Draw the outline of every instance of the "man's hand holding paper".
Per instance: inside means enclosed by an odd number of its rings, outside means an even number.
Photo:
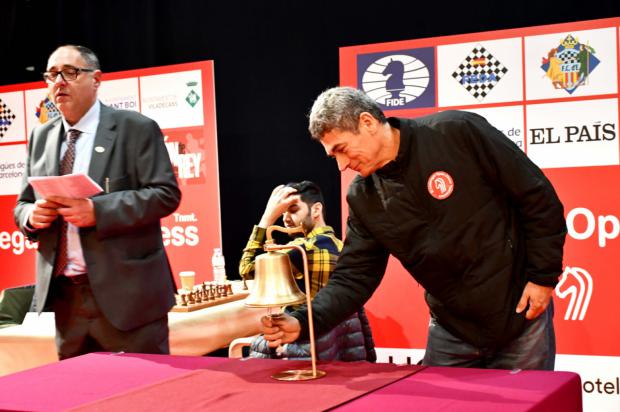
[[[88,198],[103,191],[101,187],[84,173],[57,176],[30,177],[28,181],[42,198],[36,201],[29,218],[28,222],[31,227],[38,230],[48,228],[60,214],[67,222],[79,227],[94,226],[96,222],[93,202]]]
[[[34,206],[28,220],[28,222],[31,228],[39,230],[48,228],[58,216],[58,212],[57,209],[63,205],[46,199],[39,199],[34,202]]]
[[[83,227],[94,226],[96,222],[94,207],[92,200],[88,198],[77,199],[55,196],[50,196],[47,200],[57,204],[59,204],[59,206],[56,210],[59,215],[62,215],[65,221],[79,227]]]

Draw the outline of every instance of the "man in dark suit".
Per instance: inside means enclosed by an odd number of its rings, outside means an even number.
[[[98,101],[97,94],[102,75],[96,55],[89,49],[81,46],[67,45],[58,48],[51,54],[44,77],[49,86],[49,94],[63,116],[34,129],[29,140],[26,173],[14,213],[16,223],[29,238],[38,242],[35,298],[35,306],[39,313],[47,302],[55,312],[57,349],[61,359],[95,351],[118,351],[152,353],[169,353],[167,314],[174,303],[175,287],[161,235],[160,219],[177,209],[181,196],[160,129],[155,122],[138,113],[111,109]],[[29,176],[51,176],[72,173],[85,172],[103,188],[105,192],[90,198],[73,199],[61,197],[40,198],[28,183]]]

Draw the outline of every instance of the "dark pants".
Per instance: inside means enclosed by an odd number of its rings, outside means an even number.
[[[553,324],[553,302],[551,301],[547,309],[538,318],[526,322],[526,327],[522,334],[500,349],[488,352],[483,351],[457,338],[441,326],[435,319],[431,318],[429,326],[426,352],[423,361],[423,365],[484,368],[493,369],[531,369],[554,370],[556,348]]]
[[[60,360],[96,351],[165,354],[169,354],[168,323],[167,316],[150,323],[128,331],[119,330],[110,323],[102,313],[94,298],[90,285],[87,280],[83,283],[77,284],[62,276],[53,280],[53,308],[55,313],[56,327],[56,345]]]

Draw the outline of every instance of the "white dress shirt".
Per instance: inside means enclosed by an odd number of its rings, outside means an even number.
[[[93,150],[96,131],[100,120],[100,102],[97,100],[84,116],[71,127],[62,117],[65,132],[71,129],[75,129],[81,132],[80,136],[76,143],[76,155],[72,172],[88,174],[88,171]],[[87,271],[79,236],[79,228],[68,222],[67,243],[68,263],[63,274],[70,276],[87,273]],[[60,160],[62,158],[67,149],[67,142],[65,137],[61,145]]]

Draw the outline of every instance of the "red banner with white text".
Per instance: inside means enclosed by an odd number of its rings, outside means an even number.
[[[599,20],[340,48],[340,85],[359,88],[376,101],[389,116],[413,117],[450,109],[466,110],[478,113],[513,140],[544,172],[553,183],[564,205],[568,229],[564,261],[564,270],[554,295],[558,358],[555,369],[575,370],[582,374],[585,404],[592,410],[618,410],[620,406],[620,317],[614,315],[620,308],[615,298],[620,285],[617,269],[620,264],[620,189],[620,150],[618,142],[619,97],[618,90],[618,28],[620,18]],[[367,305],[377,346],[381,347],[384,360],[419,356],[426,345],[426,333],[429,316],[421,288],[395,259],[391,259],[383,282]],[[345,194],[354,174],[346,171],[342,176],[343,223],[347,213]]]
[[[184,270],[196,271],[196,282],[213,279],[210,258],[213,249],[221,246],[221,229],[213,61],[199,62],[111,73],[104,73],[98,96],[102,103],[118,109],[138,111],[156,121],[162,130],[168,150],[182,193],[182,201],[176,212],[162,220],[162,235],[175,275]],[[47,96],[46,83],[42,82],[0,86],[0,261],[5,269],[0,276],[0,290],[8,287],[34,283],[35,277],[34,254],[37,245],[27,241],[14,225],[12,212],[24,172],[27,140],[33,128],[60,115],[53,103]]]

